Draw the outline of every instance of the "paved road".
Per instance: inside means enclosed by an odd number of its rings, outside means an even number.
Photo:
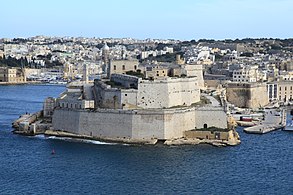
[[[203,96],[209,99],[213,107],[220,107],[221,106],[218,100],[216,99],[212,96],[206,94],[202,94]]]

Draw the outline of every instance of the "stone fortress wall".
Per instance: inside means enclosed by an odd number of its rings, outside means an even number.
[[[127,139],[142,140],[155,138],[160,139],[171,139],[183,137],[185,131],[214,126],[220,128],[227,128],[226,118],[226,114],[222,108],[207,107],[203,108],[191,107],[186,107],[188,108],[156,110],[132,110],[110,109],[99,109],[95,111],[72,109],[55,109],[53,117],[53,130],[61,130],[82,135],[94,136],[99,138],[122,139]]]
[[[200,102],[200,88],[198,85],[198,77],[194,76],[180,77],[165,77],[154,79],[143,79],[136,77],[123,74],[111,74],[110,80],[106,79],[102,81],[96,79],[93,86],[79,87],[70,86],[63,98],[57,99],[57,106],[54,111],[52,118],[53,129],[86,136],[92,136],[103,139],[127,139],[140,141],[154,139],[169,140],[184,137],[184,132],[197,129],[212,127],[227,129],[227,117],[223,108],[219,106],[214,106],[208,105],[204,107],[198,107],[193,104]],[[83,108],[68,106],[63,106],[67,102],[71,105],[74,101],[79,102],[85,99],[88,101],[94,101],[94,107]]]
[[[122,108],[127,105],[131,105],[138,108],[145,109],[155,109],[170,108],[176,106],[189,106],[195,103],[200,101],[200,91],[198,86],[196,77],[186,78],[166,78],[154,80],[149,80],[135,79],[131,76],[125,75],[112,75],[112,78],[115,82],[119,82],[123,86],[127,88],[131,86],[135,87],[131,89],[116,88],[112,88],[108,85],[100,81],[96,81],[94,86],[95,94],[98,94],[96,98],[97,106],[104,108]]]
[[[256,83],[229,83],[227,87],[227,101],[231,103],[238,107],[251,108],[257,108],[261,106],[263,107],[269,103],[267,88],[266,84]]]
[[[189,106],[192,104],[200,101],[200,90],[199,90],[196,77],[190,78],[172,78],[168,77],[170,78],[158,79],[153,81],[151,80],[144,80],[140,81],[138,89],[139,89],[137,98],[138,106],[146,109],[153,108],[169,108],[182,105],[185,106]]]

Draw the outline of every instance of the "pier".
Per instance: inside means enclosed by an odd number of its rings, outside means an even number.
[[[274,109],[270,109],[272,110],[266,110],[265,114],[265,118],[263,121],[259,122],[259,124],[255,126],[244,128],[244,130],[243,131],[247,133],[260,134],[264,134],[275,130],[282,129],[285,127],[286,123],[286,111],[287,110],[283,109],[279,112]]]

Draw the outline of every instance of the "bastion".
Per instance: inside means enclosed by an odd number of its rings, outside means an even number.
[[[186,144],[209,143],[217,145],[236,145],[240,143],[239,136],[232,126],[227,126],[227,115],[221,105],[202,104],[208,100],[203,101],[198,85],[198,81],[196,77],[173,78],[169,77],[165,77],[153,79],[144,79],[133,76],[122,74],[112,74],[110,79],[96,80],[92,83],[85,82],[73,83],[69,84],[65,92],[60,95],[57,99],[49,98],[45,101],[43,113],[44,120],[51,125],[48,129],[41,132],[50,135],[67,136],[101,140],[114,142],[135,143],[145,143],[154,144],[159,141],[169,145],[176,144]],[[31,126],[34,130],[33,134],[38,133],[38,123]],[[26,132],[32,132],[30,128],[26,128]]]

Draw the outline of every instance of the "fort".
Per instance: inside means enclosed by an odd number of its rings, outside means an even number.
[[[150,77],[146,77],[142,78],[126,74],[130,70],[124,67],[122,68],[124,72],[114,73],[105,78],[89,83],[87,79],[81,82],[73,82],[68,85],[66,91],[57,98],[46,98],[43,111],[43,119],[52,125],[46,130],[41,132],[50,135],[78,137],[115,142],[132,143],[141,143],[154,144],[161,140],[166,144],[187,144],[210,143],[216,145],[236,145],[240,143],[239,137],[233,126],[228,120],[227,114],[224,109],[214,97],[210,96],[207,97],[201,96],[199,81],[203,77],[198,77],[198,72],[194,75],[187,74],[181,77],[174,77],[163,74],[157,73],[158,67],[153,69],[153,75],[148,68]],[[20,126],[25,128],[28,133],[34,130],[33,134],[38,133],[38,125],[32,122]],[[191,68],[189,64],[188,70],[197,71],[201,71],[201,68]],[[137,71],[137,65],[131,66],[129,66],[131,71]],[[83,78],[87,78],[86,65]],[[118,64],[124,66],[122,61]],[[19,128],[18,132],[24,130]],[[107,68],[111,71],[111,66]]]

